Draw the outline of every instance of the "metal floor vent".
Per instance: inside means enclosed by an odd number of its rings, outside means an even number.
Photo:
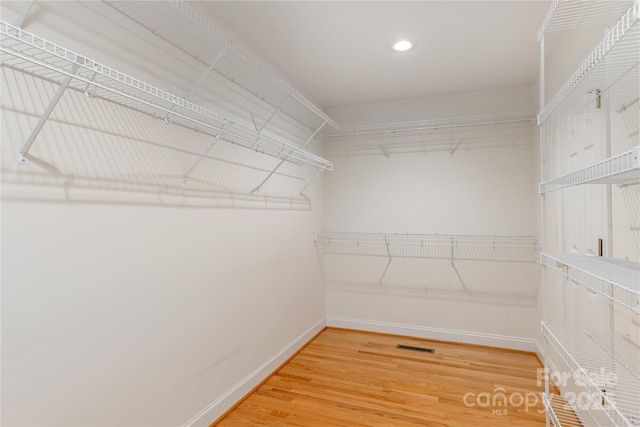
[[[399,344],[395,347],[398,349],[410,350],[428,353],[435,353],[435,349],[420,347]]]

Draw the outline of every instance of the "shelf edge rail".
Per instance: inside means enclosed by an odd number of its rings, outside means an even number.
[[[585,77],[590,73],[592,69],[598,65],[617,44],[637,23],[640,19],[640,1],[636,0],[633,4],[611,29],[604,38],[579,67],[552,99],[543,109],[538,116],[538,125],[544,122]]]
[[[124,104],[144,113],[152,115],[157,112],[169,113],[173,119],[181,120],[186,127],[198,130],[206,129],[215,137],[220,133],[224,134],[224,139],[280,159],[301,165],[307,163],[321,170],[333,170],[333,163],[300,148],[280,141],[227,119],[217,113],[104,65],[6,22],[0,20],[0,33],[3,37],[0,47],[1,52],[64,76],[62,83],[36,128],[19,154],[19,164],[26,164],[28,151],[49,114],[72,80],[77,80],[127,100],[134,105]],[[39,72],[28,71],[37,76],[46,78],[43,71]],[[81,75],[80,71],[89,72],[90,76]],[[10,44],[5,38],[17,43]],[[107,100],[114,100],[106,96]]]

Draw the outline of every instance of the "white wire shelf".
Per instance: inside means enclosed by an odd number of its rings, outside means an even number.
[[[640,314],[640,263],[624,260],[591,256],[556,254],[550,254],[542,252],[540,258],[543,265],[558,272],[570,280],[581,285]]]
[[[574,114],[585,112],[592,112],[603,111],[604,103],[608,101],[614,110],[624,105],[630,104],[637,98],[640,91],[639,78],[640,46],[640,6],[635,2],[620,19],[539,114],[538,119],[538,124],[543,123],[552,114],[556,112],[570,112]],[[609,5],[617,2],[601,2]]]
[[[568,369],[572,379],[585,393],[587,401],[574,399],[570,408],[585,426],[637,427],[640,422],[640,353],[635,345],[623,339],[615,339],[615,344],[611,345],[611,337],[604,333],[597,333],[580,328],[563,325],[549,324],[542,322],[542,333],[554,352]],[[566,410],[562,418],[558,412],[554,411],[560,426],[573,424],[562,424],[562,420],[572,420],[570,411]]]
[[[322,170],[332,168],[332,162],[242,125],[229,120],[217,113],[111,68],[12,25],[0,20],[1,51],[3,64],[44,79],[60,83],[67,77],[72,77],[70,87],[77,90],[86,91],[88,87],[98,88],[95,95],[113,102],[156,117],[162,118],[166,121],[214,136],[219,136],[229,142],[297,164],[310,164]]]
[[[552,394],[549,396],[543,393],[543,402],[552,422],[555,427],[584,427],[584,425],[577,416],[575,411],[562,396],[556,394]]]
[[[633,2],[619,0],[613,1],[591,0],[553,0],[542,24],[538,31],[538,41],[540,41],[543,35],[547,32],[564,30],[600,24],[609,24],[614,22],[630,7]]]
[[[539,238],[530,236],[473,235],[424,234],[408,233],[401,234],[397,233],[370,233],[348,232],[325,232],[314,234],[314,241],[321,243],[389,244],[408,245],[415,245],[450,246],[452,242],[456,245],[463,246],[495,248],[499,247],[524,248],[535,250],[539,248]]]
[[[315,234],[314,238],[325,278],[331,286],[352,288],[358,287],[375,292],[382,290],[388,292],[437,295],[527,304],[536,300],[539,250],[538,238],[530,236],[464,235],[370,233],[330,232]]]
[[[640,180],[640,145],[631,150],[592,165],[588,167],[566,175],[544,182],[539,185],[539,192],[544,193],[576,185],[585,184],[621,184],[628,183]]]
[[[273,109],[277,109],[311,130],[316,130],[325,123],[338,130],[340,126],[284,80],[278,72],[245,49],[222,29],[211,22],[184,0],[167,0],[160,2],[136,1],[106,1],[109,5],[155,34],[177,47],[238,87],[247,95],[268,103]]]
[[[458,128],[473,126],[488,126],[510,123],[533,123],[536,115],[532,112],[518,112],[514,113],[472,116],[416,121],[378,124],[343,127],[339,130],[327,133],[325,138],[329,139],[338,137],[357,136],[376,134],[393,134],[405,132],[412,132],[429,131],[441,129]]]
[[[525,145],[532,144],[534,140],[535,113],[531,112],[513,113],[460,117],[429,120],[344,127],[338,132],[325,133],[325,156],[382,154],[386,155],[411,153],[425,151],[447,151],[452,154],[459,149],[484,148],[502,146]]]

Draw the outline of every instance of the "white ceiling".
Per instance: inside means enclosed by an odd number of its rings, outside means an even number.
[[[322,107],[468,91],[532,83],[537,78],[539,50],[536,34],[551,1],[512,0],[508,1],[450,1],[214,1],[203,4],[224,26],[247,43],[285,76],[305,95]],[[399,38],[408,38],[415,42],[416,48],[406,53],[392,52],[390,45]]]

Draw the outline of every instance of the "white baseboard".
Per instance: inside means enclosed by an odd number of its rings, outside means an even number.
[[[300,335],[244,378],[228,390],[218,398],[185,423],[183,427],[200,426],[208,426],[244,397],[256,386],[276,370],[281,365],[307,343],[326,326],[326,320],[323,318]]]
[[[283,363],[309,341],[326,326],[417,337],[421,338],[481,345],[541,353],[535,339],[454,330],[385,322],[357,319],[332,317],[328,317],[319,321],[300,335],[214,401],[185,423],[183,427],[192,427],[208,426],[244,397],[257,385],[276,370]]]
[[[532,352],[536,352],[536,339],[480,333],[403,324],[357,319],[333,317],[328,316],[326,320],[327,327],[329,326],[373,332],[410,336],[420,338],[480,345],[503,348]]]

